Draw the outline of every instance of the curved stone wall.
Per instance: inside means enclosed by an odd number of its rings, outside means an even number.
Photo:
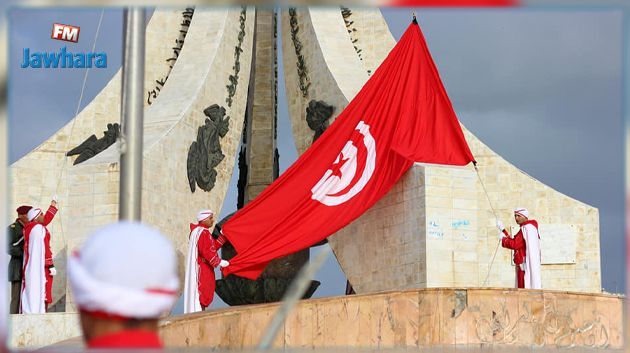
[[[254,9],[229,8],[224,10],[197,9],[186,38],[186,42],[164,88],[154,103],[145,110],[143,179],[142,184],[142,220],[159,229],[173,241],[182,265],[185,255],[189,223],[194,221],[197,209],[210,208],[219,214],[231,176],[238,144],[241,136],[251,61],[251,53],[254,22]],[[71,212],[84,219],[80,227],[72,230],[72,243],[79,243],[92,228],[117,220],[119,159],[118,146],[114,145],[99,155],[72,169],[71,173],[88,180],[87,185],[94,185],[90,193],[70,196],[85,199],[72,208]],[[225,116],[229,116],[227,134],[218,140],[224,157],[216,169],[217,175],[215,184],[209,193],[197,186],[195,192],[191,192],[187,171],[187,160],[191,143],[197,139],[197,132],[207,118],[203,111],[216,103],[227,110]],[[239,81],[232,96],[227,87],[234,72],[236,47],[240,44]],[[230,108],[227,103],[228,96],[234,99]],[[102,198],[107,198],[107,204],[99,203]]]
[[[77,146],[94,133],[98,138],[103,137],[103,131],[107,129],[107,123],[120,123],[120,106],[121,73],[120,69],[101,91],[76,117],[36,148],[10,166],[10,205],[27,204],[43,207],[47,207],[53,194],[58,194],[60,211],[49,227],[52,235],[51,246],[56,265],[61,269],[65,268],[66,251],[68,247],[69,232],[76,224],[76,214],[72,214],[69,210],[73,203],[80,205],[81,199],[70,200],[70,194],[74,193],[79,195],[87,193],[93,180],[86,176],[69,176],[75,157],[65,157],[65,153]],[[169,72],[165,63],[172,50],[174,40],[178,38],[183,9],[171,9],[156,9],[148,24],[145,48],[145,87]],[[61,270],[53,283],[53,301],[63,300],[66,288],[65,281],[65,270]],[[96,201],[105,205],[111,203],[109,195]],[[54,306],[55,310],[63,311],[63,302],[58,307]]]
[[[237,148],[241,135],[249,79],[254,22],[254,9],[225,8],[221,10],[196,9],[182,47],[172,69],[164,63],[172,51],[173,38],[153,38],[150,33],[160,33],[154,26],[173,29],[176,37],[181,33],[182,10],[166,12],[168,18],[163,18],[160,12],[155,13],[147,31],[147,70],[155,77],[168,78],[151,104],[145,103],[144,126],[144,150],[142,204],[142,220],[159,229],[173,241],[182,264],[189,226],[199,208],[212,208],[219,214],[231,176]],[[11,166],[15,180],[25,175],[15,186],[12,202],[44,205],[55,192],[57,181],[54,176],[64,171],[58,193],[60,197],[60,219],[52,223],[53,247],[60,273],[55,282],[54,299],[61,298],[66,291],[64,258],[66,249],[75,249],[94,228],[118,220],[119,164],[119,145],[115,144],[87,161],[73,166],[70,161],[63,167],[66,146],[76,146],[92,133],[97,133],[105,123],[120,115],[120,78],[119,73],[88,106],[74,120],[34,151]],[[225,117],[229,117],[226,134],[218,140],[224,158],[215,169],[217,174],[213,189],[207,192],[198,187],[192,192],[188,177],[187,164],[189,149],[207,117],[203,110],[215,104],[225,108]],[[67,300],[68,310],[73,310],[70,295]],[[154,41],[160,42],[160,50],[154,48]],[[145,79],[145,90],[152,79]]]
[[[311,100],[322,101],[334,107],[333,114],[328,122],[332,122],[347,105],[349,101],[348,97],[353,97],[360,89],[368,77],[353,47],[348,45],[350,39],[340,11],[335,11],[328,8],[311,8],[301,7],[293,10],[283,9],[281,15],[284,74],[288,105],[293,134],[298,153],[302,153],[312,144],[314,132],[308,125],[306,119],[306,110]],[[300,64],[305,70],[297,69]]]
[[[389,53],[396,43],[383,16],[378,8],[356,7],[358,8],[351,7],[347,8],[342,8],[342,16],[355,50],[368,75],[372,74]]]

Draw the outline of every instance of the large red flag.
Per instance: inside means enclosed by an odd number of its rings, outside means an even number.
[[[392,6],[407,7],[411,6],[432,7],[505,7],[518,6],[521,1],[519,0],[381,0],[380,6],[384,5],[387,6]]]
[[[323,135],[278,179],[249,204],[234,215],[223,227],[222,231],[238,253],[223,270],[224,275],[233,274],[256,280],[269,261],[306,248],[324,239],[360,216],[383,196],[415,162],[457,165],[465,165],[474,160],[418,25],[411,24],[398,43],[356,96]]]

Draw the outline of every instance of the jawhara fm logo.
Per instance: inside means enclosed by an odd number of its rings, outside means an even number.
[[[47,52],[39,51],[31,52],[31,48],[23,48],[23,55],[21,64],[21,68],[34,68],[38,69],[51,68],[57,69],[78,68],[107,68],[107,54],[104,52],[73,52],[66,45],[55,52]],[[51,34],[51,39],[72,43],[79,43],[80,27],[65,24],[53,23]]]

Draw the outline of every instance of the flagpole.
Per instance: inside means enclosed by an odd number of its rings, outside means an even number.
[[[145,8],[131,7],[124,10],[124,22],[125,30],[122,75],[121,122],[122,126],[120,168],[119,213],[119,219],[139,221],[141,217],[142,159],[143,151],[144,73],[145,37]]]
[[[8,175],[9,160],[8,157],[8,120],[6,100],[7,94],[7,80],[4,74],[7,68],[6,64],[8,57],[8,53],[0,53],[0,194],[7,195],[0,203],[0,228],[5,232],[3,239],[7,239],[9,235],[8,231],[9,227],[9,220],[7,217],[9,213],[9,202],[16,202],[9,197]],[[7,265],[9,260],[7,250],[8,245],[5,240],[1,246],[0,263]],[[8,329],[7,320],[3,320],[0,324],[0,339],[7,343]],[[6,298],[0,306],[0,317],[9,318],[9,300]],[[7,284],[8,275],[7,271],[3,271],[0,275],[0,281],[4,284],[3,288],[7,296],[9,292]],[[3,44],[8,33],[6,30],[6,20],[0,27],[0,40]]]
[[[279,330],[285,322],[286,318],[297,303],[304,295],[313,277],[332,252],[331,248],[328,246],[322,249],[313,260],[307,263],[300,271],[296,277],[292,282],[283,299],[280,307],[276,312],[265,332],[261,341],[258,346],[258,350],[269,350]]]

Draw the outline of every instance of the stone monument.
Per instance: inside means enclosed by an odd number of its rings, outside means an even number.
[[[181,265],[184,261],[189,223],[200,208],[211,208],[220,212],[235,161],[245,112],[253,42],[255,12],[253,8],[237,7],[217,9],[156,9],[147,27],[145,57],[145,106],[142,199],[142,219],[158,228],[174,242]],[[75,165],[78,155],[66,158],[66,154],[94,135],[100,136],[108,124],[120,123],[120,71],[78,115],[46,141],[9,167],[12,186],[10,198],[12,204],[22,203],[45,206],[53,194],[59,194],[60,212],[51,226],[53,255],[57,268],[64,269],[67,251],[77,248],[91,230],[118,219],[119,163],[119,144],[114,144]],[[64,270],[60,270],[54,282],[52,311],[70,313],[55,315],[12,315],[13,343],[34,344],[59,340],[68,332],[66,322],[76,322],[75,309],[67,285]],[[208,192],[199,186],[193,193],[188,175],[191,145],[199,138],[199,128],[204,126],[214,105],[225,111],[226,125],[220,135],[208,135],[214,139],[208,143],[219,146],[224,159],[212,169],[216,174],[213,187],[202,181]],[[51,334],[36,333],[41,320],[55,320],[51,325],[58,328]]]
[[[468,143],[478,162],[479,174],[471,167],[415,165],[384,198],[358,219],[328,239],[338,261],[358,295],[302,301],[290,314],[275,342],[276,348],[362,347],[366,348],[405,347],[421,348],[439,345],[471,345],[622,348],[622,297],[601,293],[598,210],[562,194],[518,170],[464,129]],[[142,218],[172,239],[183,264],[187,225],[199,207],[208,207],[220,212],[235,162],[239,154],[239,207],[255,197],[278,176],[276,140],[277,93],[276,30],[281,28],[285,84],[294,139],[299,153],[303,153],[345,108],[396,43],[378,9],[359,8],[283,8],[277,18],[273,10],[242,8],[157,10],[147,28],[145,85],[146,91]],[[60,219],[52,226],[54,259],[61,269],[68,249],[76,248],[92,229],[118,219],[119,144],[110,144],[120,113],[120,72],[78,116],[43,144],[12,165],[12,203],[45,204],[51,194],[60,194]],[[167,346],[205,346],[238,349],[256,346],[278,304],[235,307],[165,319],[160,331]],[[515,205],[528,207],[543,226],[543,291],[482,287],[513,287],[513,271],[508,252],[500,252],[492,262],[497,243],[492,206],[506,224]],[[39,346],[78,335],[77,317],[61,270],[54,289],[55,309],[66,313],[12,317],[13,346]],[[308,259],[308,249],[273,262],[262,276],[261,285],[244,284],[229,277],[218,282],[219,295],[240,304],[277,300],[292,277]],[[569,245],[556,252],[553,241]],[[43,333],[42,323],[56,329]],[[533,190],[525,196],[520,189]]]

